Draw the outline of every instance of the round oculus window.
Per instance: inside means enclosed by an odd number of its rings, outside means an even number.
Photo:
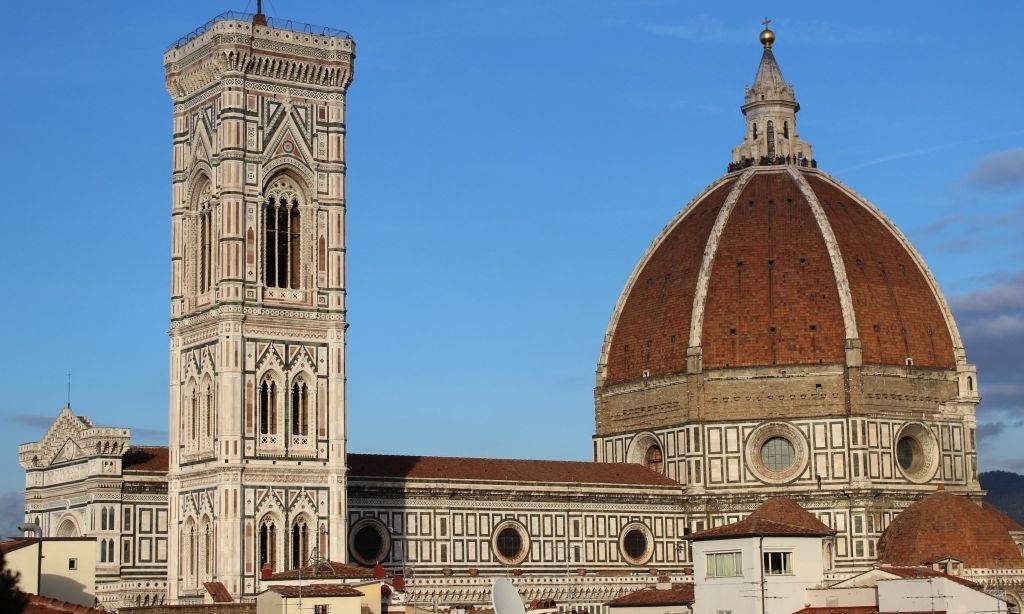
[[[499,532],[496,539],[497,549],[502,556],[508,559],[512,559],[516,558],[521,554],[523,545],[521,536],[515,528],[507,527]]]
[[[624,559],[630,564],[639,565],[645,563],[653,553],[653,537],[647,527],[641,523],[635,522],[624,527],[619,539],[620,551]]]
[[[911,481],[917,483],[922,483],[931,479],[938,469],[938,443],[933,433],[925,425],[918,423],[911,423],[901,429],[895,439],[894,451],[896,464],[904,476]]]
[[[506,564],[516,564],[525,559],[529,549],[529,539],[523,526],[518,522],[509,520],[501,523],[495,527],[495,531],[492,538],[492,547],[497,559]]]
[[[783,422],[771,422],[760,425],[751,432],[744,445],[744,455],[748,468],[755,477],[763,482],[773,484],[782,484],[795,480],[804,472],[808,465],[809,453],[806,437],[802,431],[791,424]]]
[[[391,541],[386,527],[375,519],[362,519],[351,528],[349,538],[349,548],[356,561],[364,565],[375,565],[385,559],[390,549]]]
[[[913,437],[905,436],[899,439],[896,450],[897,460],[901,468],[905,471],[912,471],[914,467],[915,461],[919,461],[921,454],[920,445]]]
[[[626,533],[623,540],[623,548],[628,557],[634,559],[638,559],[643,555],[647,548],[647,541],[646,537],[642,531],[638,529],[633,529]]]
[[[790,441],[784,437],[778,436],[770,437],[770,438],[762,444],[760,453],[761,457],[761,461],[765,468],[773,472],[782,472],[787,470],[794,464],[796,455],[796,450]]]

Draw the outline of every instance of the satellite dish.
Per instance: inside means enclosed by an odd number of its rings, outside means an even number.
[[[492,591],[492,604],[496,614],[526,614],[524,604],[518,592],[515,588],[510,580],[506,578],[497,578],[493,580]]]

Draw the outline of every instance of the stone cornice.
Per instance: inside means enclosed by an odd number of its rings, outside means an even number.
[[[226,77],[232,76],[254,78],[284,85],[297,85],[324,91],[345,91],[352,80],[355,45],[353,39],[334,36],[321,36],[261,26],[238,20],[226,20],[212,23],[210,29],[196,38],[170,50],[165,54],[166,88],[175,103],[180,103]]]

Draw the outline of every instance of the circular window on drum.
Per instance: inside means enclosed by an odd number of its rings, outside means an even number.
[[[497,525],[492,535],[492,549],[497,559],[502,563],[512,565],[522,562],[526,557],[529,551],[529,537],[524,526],[519,522],[512,520],[506,520]]]
[[[903,427],[896,436],[894,449],[896,464],[905,477],[912,482],[921,483],[928,481],[934,476],[938,468],[938,446],[937,441],[931,431],[921,423],[912,423]]]
[[[746,444],[746,459],[748,468],[760,480],[767,483],[780,484],[789,482],[797,478],[806,468],[809,454],[805,436],[801,431],[789,423],[776,422],[762,425],[754,430],[749,437]]]
[[[361,564],[367,566],[372,566],[384,560],[390,551],[391,541],[389,530],[380,521],[370,518],[365,518],[356,522],[349,531],[349,549],[354,559]]]
[[[784,437],[779,436],[775,436],[768,439],[761,447],[761,460],[763,465],[769,470],[773,472],[784,472],[794,465],[796,456],[796,452],[792,443]]]
[[[634,522],[627,525],[620,534],[619,543],[620,551],[624,560],[633,565],[641,565],[647,562],[652,556],[654,544],[653,536],[647,526],[638,522]]]

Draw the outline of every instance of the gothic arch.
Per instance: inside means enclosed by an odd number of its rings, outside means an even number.
[[[304,567],[308,564],[311,547],[315,547],[317,523],[308,513],[300,513],[292,518],[289,530],[289,561],[291,569],[296,569]]]
[[[315,177],[310,168],[300,159],[293,157],[277,157],[263,166],[265,181],[263,187],[264,195],[271,185],[282,176],[289,176],[302,190],[303,202],[308,205],[313,203],[313,188],[316,184]]]
[[[311,225],[310,188],[288,171],[270,175],[264,187],[261,209],[261,220],[263,244],[262,255],[262,281],[267,287],[295,290],[307,287],[309,271],[304,256],[309,240],[305,237]]]
[[[209,515],[204,514],[198,525],[197,539],[199,552],[197,569],[199,577],[206,581],[213,577],[214,570],[213,565],[215,560],[216,544],[213,524]]]
[[[264,446],[280,446],[283,442],[283,432],[285,421],[284,413],[287,407],[286,398],[289,390],[285,384],[286,379],[281,372],[276,369],[269,368],[261,371],[257,379],[256,394],[256,413],[257,431],[259,435],[258,444]]]
[[[193,450],[198,447],[200,429],[199,425],[201,418],[201,396],[200,387],[196,377],[190,376],[183,390],[183,395],[180,407],[181,417],[181,439],[185,446],[186,450]]]
[[[194,516],[190,514],[185,519],[183,523],[183,528],[179,538],[181,552],[180,552],[184,573],[185,585],[189,587],[193,587],[197,585],[198,558],[197,529],[197,524]]]
[[[289,432],[292,437],[292,445],[308,446],[315,441],[314,435],[316,420],[316,378],[305,368],[292,373],[288,389],[288,408]]]
[[[255,550],[256,560],[256,569],[261,570],[266,563],[272,571],[279,571],[281,567],[285,526],[282,518],[278,513],[268,512],[259,517],[256,527],[256,546]]]
[[[196,173],[190,186],[187,203],[188,212],[185,221],[185,254],[186,286],[197,294],[202,294],[212,289],[215,272],[217,233],[214,212],[216,202],[213,192],[213,183],[205,172]]]
[[[217,424],[216,389],[213,378],[208,372],[204,376],[200,384],[201,405],[201,436],[200,438],[203,443],[203,448],[212,448],[213,440],[217,435]]]
[[[71,514],[65,514],[57,524],[57,528],[56,537],[77,537],[82,534],[77,519]]]

